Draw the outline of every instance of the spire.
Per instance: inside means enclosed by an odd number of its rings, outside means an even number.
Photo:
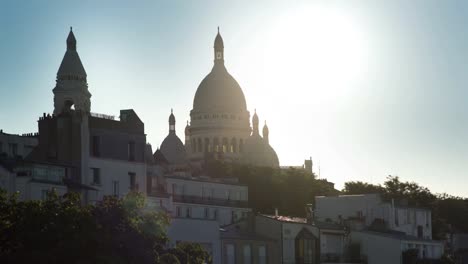
[[[73,27],[70,27],[70,31],[66,41],[67,43],[67,51],[76,51],[76,39],[73,33],[72,28]]]
[[[190,133],[190,129],[189,131],[190,127],[188,119],[187,122],[185,129],[185,134],[187,137]]]
[[[176,124],[174,113],[173,115],[173,110],[171,107],[171,113],[169,117],[169,133],[174,133],[175,135],[175,122]]]
[[[263,135],[264,140],[268,143],[269,143],[269,130],[265,119],[265,122],[262,133]]]
[[[86,81],[86,77],[87,77],[86,73],[79,56],[77,52],[77,42],[71,26],[70,31],[66,40],[67,48],[64,57],[57,73],[57,79],[62,80],[77,80]]]
[[[54,96],[54,114],[58,115],[59,114],[71,110],[73,105],[75,110],[85,113],[89,113],[91,109],[91,94],[88,89],[87,79],[87,75],[77,51],[77,42],[71,26],[66,42],[67,48],[57,73],[56,81],[56,85],[53,90]]]
[[[224,45],[223,40],[221,36],[219,30],[219,26],[218,28],[218,32],[215,39],[214,46],[214,60],[215,64],[224,64]]]
[[[259,135],[259,119],[255,108],[254,112],[255,111],[253,116],[252,119],[253,132],[252,135]]]

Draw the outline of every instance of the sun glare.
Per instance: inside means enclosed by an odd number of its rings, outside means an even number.
[[[292,93],[304,95],[300,98],[308,99],[304,103],[310,103],[310,97],[321,103],[329,103],[349,93],[351,88],[363,74],[366,68],[366,45],[364,35],[359,26],[352,18],[335,10],[313,7],[300,10],[287,14],[277,20],[277,25],[273,26],[273,30],[270,34],[265,51],[271,60],[266,62],[264,70],[271,81],[270,87],[285,87]],[[284,91],[284,89],[273,89],[277,91]],[[285,95],[277,94],[281,97]]]

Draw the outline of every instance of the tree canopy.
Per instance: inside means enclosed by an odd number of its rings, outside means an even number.
[[[106,197],[95,205],[82,206],[80,196],[75,193],[69,193],[60,198],[55,192],[50,192],[45,201],[18,201],[16,194],[9,196],[4,191],[0,190],[0,263],[159,263],[163,263],[166,258],[179,260],[179,256],[191,261],[182,263],[199,263],[210,262],[210,257],[202,247],[196,244],[184,244],[174,249],[166,247],[168,240],[166,233],[166,229],[169,224],[169,218],[165,213],[152,212],[145,210],[145,197],[141,193],[131,192],[123,200],[112,196]],[[178,255],[173,254],[178,251]]]

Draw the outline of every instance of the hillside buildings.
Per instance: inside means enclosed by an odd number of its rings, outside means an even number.
[[[394,201],[384,201],[379,194],[364,194],[362,195],[343,195],[331,197],[316,197],[315,215],[317,220],[345,225],[350,231],[350,242],[360,245],[360,253],[366,257],[369,264],[376,263],[402,263],[402,253],[407,250],[412,249],[417,250],[419,259],[439,259],[442,255],[444,251],[444,244],[440,241],[436,241],[432,240],[432,228],[431,211],[427,209],[411,207],[399,204]],[[384,247],[385,251],[379,250]]]
[[[88,88],[87,74],[77,51],[77,42],[71,29],[65,44],[67,48],[56,77],[56,85],[53,90],[54,100],[53,114],[42,114],[38,121],[38,133],[19,136],[0,132],[0,187],[11,193],[18,191],[22,200],[46,200],[49,191],[54,190],[60,195],[71,191],[79,193],[84,204],[93,204],[110,195],[121,198],[131,191],[138,191],[147,194],[148,210],[163,211],[172,217],[168,232],[171,247],[183,241],[200,243],[213,257],[214,263],[342,263],[348,259],[350,243],[359,243],[361,255],[366,255],[370,263],[400,263],[402,250],[413,248],[419,249],[421,257],[437,259],[443,252],[442,244],[432,240],[431,212],[425,209],[402,207],[386,202],[374,195],[328,197],[317,197],[315,215],[309,205],[307,218],[260,214],[249,207],[248,186],[239,183],[237,178],[208,177],[203,169],[204,164],[213,160],[250,165],[279,168],[279,159],[269,140],[269,128],[265,122],[260,136],[260,120],[255,109],[251,118],[241,87],[226,69],[223,39],[218,31],[214,44],[214,64],[210,73],[203,79],[195,93],[190,121],[185,128],[184,142],[179,137],[175,130],[176,118],[172,110],[169,116],[169,130],[160,147],[155,150],[147,143],[144,123],[132,109],[120,110],[119,117],[91,112],[91,93]],[[312,158],[299,168],[312,173]],[[383,233],[377,226],[393,232]],[[384,252],[378,247],[388,247]]]

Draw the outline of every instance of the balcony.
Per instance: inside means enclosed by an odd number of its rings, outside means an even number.
[[[219,199],[204,197],[195,196],[181,195],[173,195],[173,201],[176,202],[184,203],[199,204],[209,205],[222,206],[231,207],[248,208],[248,202],[246,201],[232,200],[223,199]]]

